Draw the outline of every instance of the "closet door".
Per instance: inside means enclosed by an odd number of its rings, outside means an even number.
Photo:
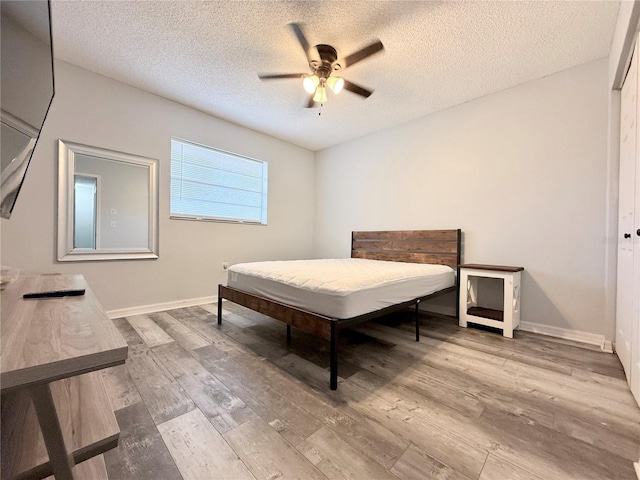
[[[635,175],[630,172],[635,180],[634,196],[635,198],[633,223],[629,220],[631,228],[623,233],[628,232],[631,236],[633,255],[634,259],[633,278],[631,283],[632,295],[631,313],[632,325],[631,358],[630,388],[638,404],[640,405],[640,149],[636,145],[635,171]],[[638,121],[640,110],[640,95],[636,94],[637,98],[636,105],[636,143],[638,143],[640,128]],[[636,51],[640,52],[640,48],[636,45]],[[639,87],[637,91],[640,90],[640,82]]]
[[[632,236],[633,244],[634,266],[632,289],[632,322],[631,360],[630,387],[638,405],[640,405],[640,155],[637,155],[635,166],[635,223],[630,232]]]
[[[634,222],[635,186],[635,171],[637,124],[637,56],[635,51],[631,65],[621,91],[620,153],[618,239],[617,281],[616,340],[616,351],[624,368],[628,381],[631,376],[631,348],[633,333],[633,272],[634,268],[633,237],[629,235]]]
[[[621,94],[620,157],[618,239],[617,303],[616,324],[616,351],[624,368],[627,379],[636,398],[640,402],[640,301],[640,256],[638,249],[640,238],[636,231],[640,226],[636,217],[637,205],[640,195],[638,180],[640,173],[638,166],[638,100],[638,75],[637,44],[631,65],[623,86]]]

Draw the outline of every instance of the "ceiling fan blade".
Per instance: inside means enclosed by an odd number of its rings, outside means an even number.
[[[347,80],[345,80],[344,87],[345,90],[348,90],[352,92],[367,98],[374,92],[372,91],[364,88]]]
[[[305,75],[306,74],[298,73],[294,73],[290,74],[258,74],[258,76],[261,80],[284,79],[289,79],[296,78],[300,79],[304,77]]]
[[[306,108],[313,108],[315,104],[314,99],[313,101],[313,96],[312,94],[309,98],[308,102],[306,106]]]
[[[360,61],[380,51],[384,50],[384,47],[381,41],[377,39],[377,41],[364,48],[349,55],[341,60],[340,62],[343,68],[347,68]]]
[[[297,38],[304,51],[306,57],[308,61],[311,61],[310,52],[310,46],[302,30],[302,25],[294,22],[289,24],[289,25],[293,31]]]

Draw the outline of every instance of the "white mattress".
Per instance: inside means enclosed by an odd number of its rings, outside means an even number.
[[[346,259],[332,259],[258,262],[237,264],[230,267],[228,274],[228,286],[336,319],[350,318],[430,294],[455,285],[455,271],[449,266],[382,261],[350,258]]]

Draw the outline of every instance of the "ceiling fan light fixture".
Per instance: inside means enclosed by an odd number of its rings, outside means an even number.
[[[326,81],[326,83],[331,89],[335,94],[339,94],[342,90],[344,86],[345,82],[343,78],[337,77],[329,77]]]
[[[305,77],[303,81],[303,86],[306,92],[310,94],[312,94],[317,91],[316,90],[320,82],[320,80],[318,76],[314,74],[315,75],[310,75]]]
[[[321,85],[316,88],[315,94],[313,98],[313,101],[319,103],[324,103],[327,101],[326,88],[323,86],[325,85]]]

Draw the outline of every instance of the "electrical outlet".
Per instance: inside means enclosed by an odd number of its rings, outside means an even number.
[[[225,261],[223,262],[222,263],[222,270],[224,271],[228,270],[229,266],[229,263]]]

